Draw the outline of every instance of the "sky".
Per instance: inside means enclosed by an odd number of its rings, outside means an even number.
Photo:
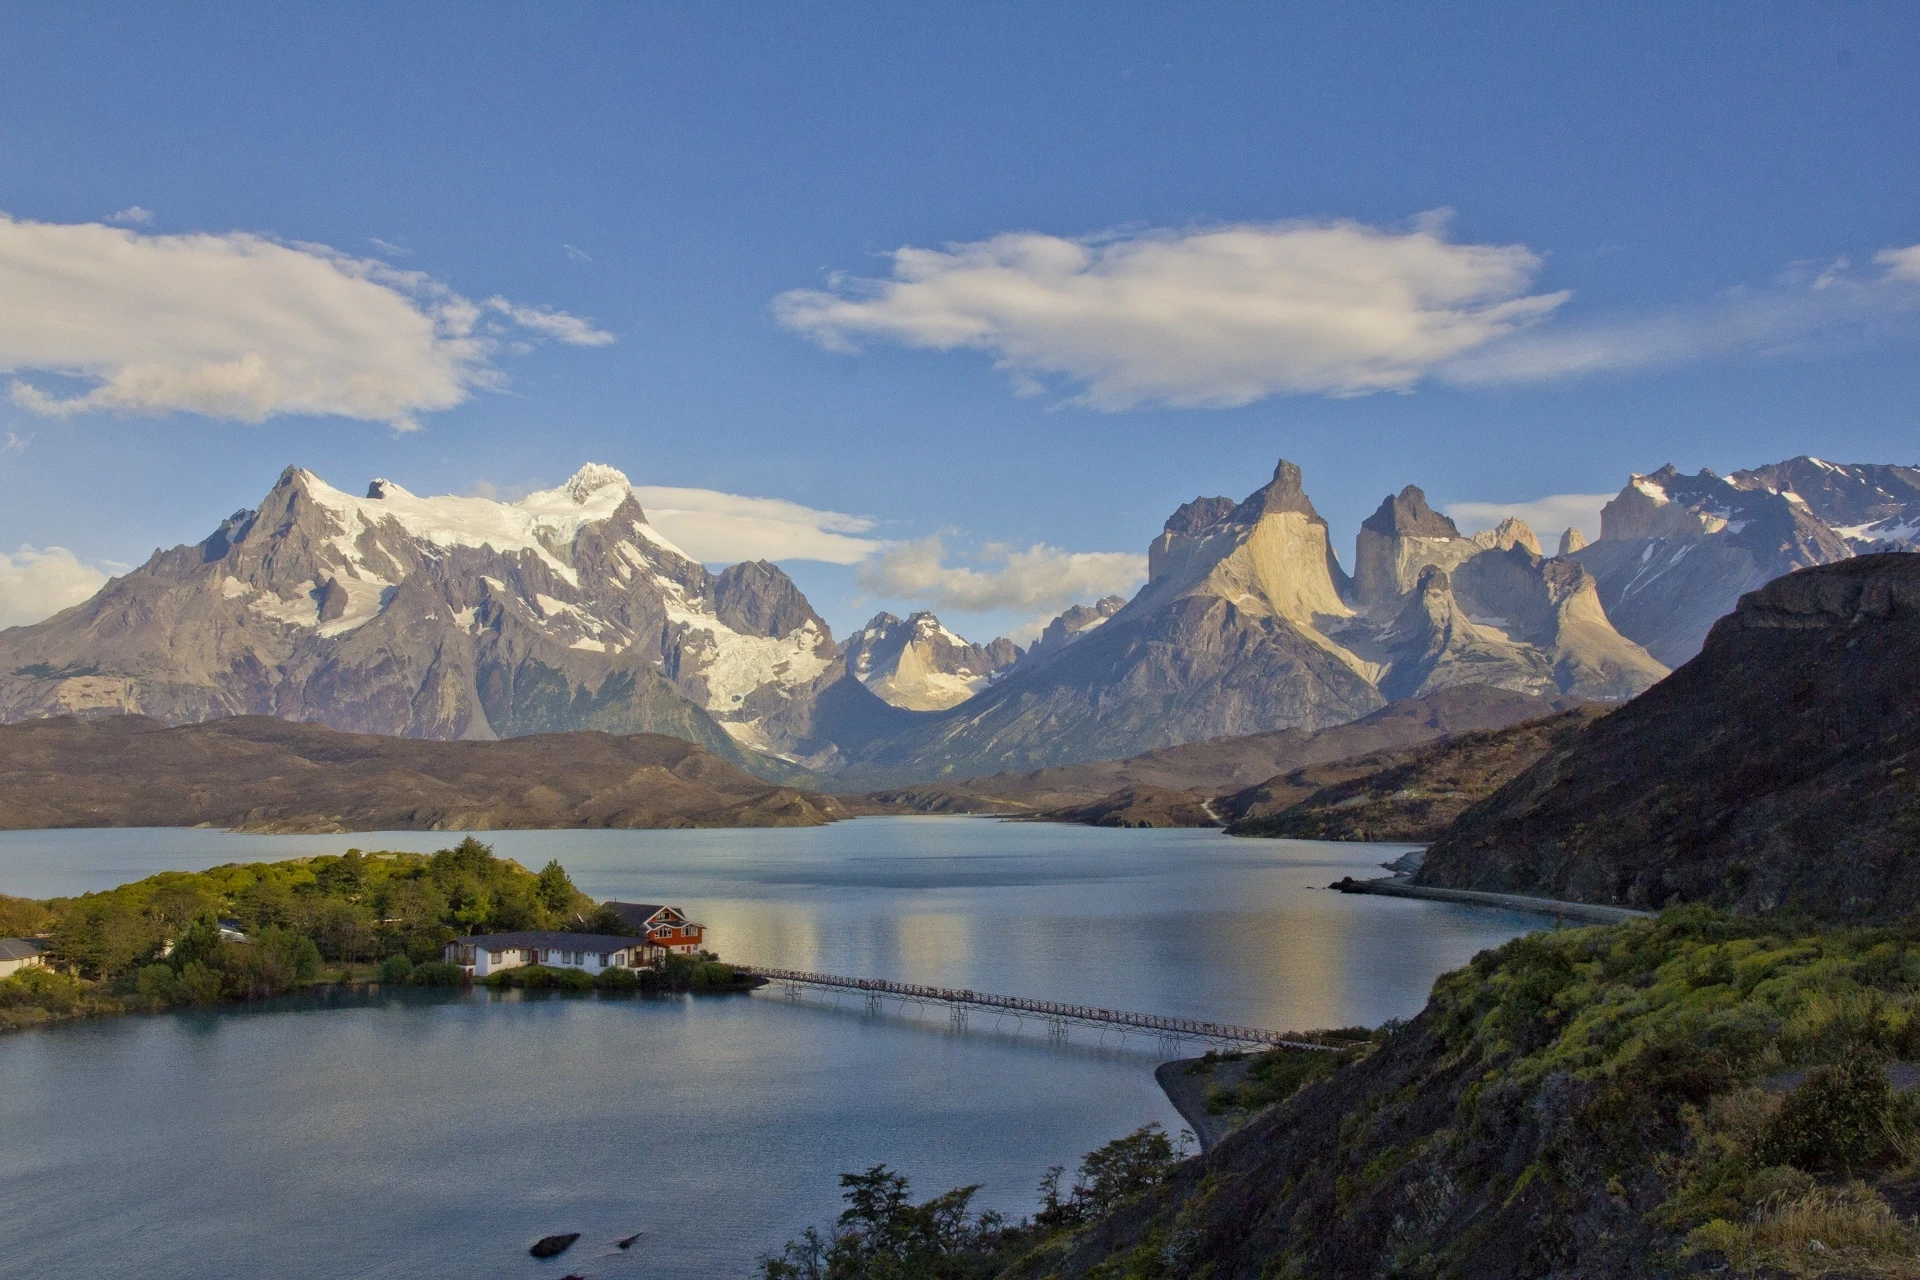
[[[0,626],[46,617],[163,546],[198,541],[297,464],[352,492],[383,476],[418,494],[522,495],[597,461],[624,470],[663,530],[713,565],[762,556],[784,565],[840,636],[877,611],[932,609],[964,636],[1022,638],[1065,605],[1138,586],[1147,545],[1176,505],[1199,495],[1245,496],[1290,457],[1349,564],[1356,527],[1385,495],[1413,482],[1470,530],[1513,512],[1594,533],[1603,496],[1664,463],[1725,471],[1807,453],[1841,461],[1920,462],[1920,26],[1912,4],[1386,5],[90,5],[0,8]]]

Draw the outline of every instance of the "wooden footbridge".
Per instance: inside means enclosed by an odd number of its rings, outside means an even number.
[[[882,1012],[888,999],[923,1006],[946,1006],[953,1029],[964,1030],[970,1010],[985,1010],[1022,1019],[1033,1018],[1044,1022],[1051,1040],[1064,1042],[1072,1025],[1153,1035],[1170,1047],[1189,1040],[1229,1049],[1284,1047],[1303,1050],[1337,1052],[1344,1047],[1298,1034],[1191,1019],[947,988],[756,966],[742,966],[742,970],[780,986],[788,999],[798,999],[808,989],[863,995],[869,1012]]]

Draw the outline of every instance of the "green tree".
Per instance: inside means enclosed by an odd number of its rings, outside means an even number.
[[[534,894],[550,923],[562,922],[570,917],[577,891],[564,868],[557,860],[550,860],[537,876]]]

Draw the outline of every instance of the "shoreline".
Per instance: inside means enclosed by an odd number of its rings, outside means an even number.
[[[1194,1134],[1202,1154],[1209,1151],[1235,1129],[1229,1117],[1210,1115],[1205,1108],[1205,1091],[1212,1078],[1210,1074],[1195,1074],[1189,1069],[1204,1062],[1205,1058],[1184,1058],[1164,1062],[1156,1066],[1154,1076],[1163,1092]]]
[[[1339,892],[1420,899],[1516,910],[1593,923],[1609,924],[1653,917],[1656,913],[1618,906],[1557,900],[1524,895],[1447,888],[1412,884],[1406,874],[1369,880],[1358,880],[1348,877],[1328,886]]]

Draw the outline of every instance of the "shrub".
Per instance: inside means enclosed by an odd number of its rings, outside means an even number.
[[[622,968],[610,968],[603,971],[593,979],[593,985],[602,991],[625,993],[639,991],[641,984],[641,979],[633,970]]]
[[[408,980],[411,985],[429,987],[458,987],[466,981],[466,974],[460,966],[442,961],[431,961],[412,967]]]
[[[1788,1096],[1763,1135],[1757,1154],[1764,1164],[1788,1164],[1812,1173],[1872,1169],[1900,1155],[1907,1144],[1899,1126],[1900,1110],[1879,1059],[1857,1053],[1841,1063],[1817,1067]]]
[[[736,981],[736,974],[730,965],[709,962],[697,962],[692,965],[688,977],[688,985],[691,990],[698,991],[733,987]]]
[[[593,990],[594,978],[583,970],[571,968],[559,970],[556,986],[563,992],[576,993]]]
[[[408,981],[414,970],[413,962],[404,952],[386,957],[380,966],[379,979],[383,984],[401,984]]]

